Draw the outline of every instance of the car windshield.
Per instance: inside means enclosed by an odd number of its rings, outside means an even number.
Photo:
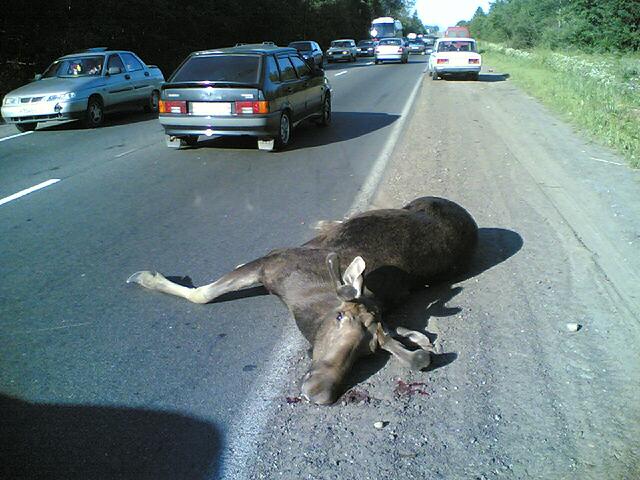
[[[475,42],[467,41],[448,41],[446,42],[440,42],[438,46],[438,52],[476,52]]]
[[[390,39],[384,39],[380,40],[379,45],[401,45],[401,39],[392,38]]]
[[[198,82],[202,81],[219,82],[228,82],[254,84],[258,83],[258,78],[260,58],[256,55],[213,55],[209,56],[196,56],[192,57],[186,62],[175,72],[170,81],[177,82]]]
[[[334,41],[330,43],[332,47],[341,48],[348,48],[352,46],[350,42],[348,41]]]
[[[289,47],[297,49],[299,51],[305,51],[312,50],[312,47],[310,42],[293,42],[289,44]]]
[[[361,47],[370,47],[374,45],[375,44],[371,41],[360,41],[359,43],[358,41],[358,46]]]
[[[60,77],[72,77],[99,76],[102,71],[102,67],[104,63],[104,56],[83,56],[83,57],[59,59],[49,66],[43,74],[43,78]]]

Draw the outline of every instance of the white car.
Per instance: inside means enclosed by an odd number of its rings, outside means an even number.
[[[345,60],[351,62],[355,62],[357,59],[358,51],[355,40],[351,39],[341,39],[332,41],[329,49],[327,50],[326,55],[328,63],[336,62],[340,60]]]
[[[375,49],[375,64],[385,61],[399,61],[402,63],[407,63],[409,56],[409,50],[408,46],[402,38],[397,38],[385,38],[381,39]]]
[[[441,38],[436,41],[433,52],[429,58],[429,71],[434,81],[446,75],[460,75],[469,77],[474,80],[478,79],[482,63],[481,56],[477,51],[477,45],[475,40],[471,38]]]
[[[61,57],[52,63],[43,74],[36,75],[33,81],[8,93],[3,99],[1,113],[7,123],[14,124],[18,130],[23,132],[35,130],[39,123],[79,119],[88,127],[97,127],[101,125],[106,111],[130,105],[142,105],[149,111],[157,112],[161,87],[164,78],[160,70],[155,66],[146,64],[132,52],[108,49],[101,47],[89,49],[83,52]]]

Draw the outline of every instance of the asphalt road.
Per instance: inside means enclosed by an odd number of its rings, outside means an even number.
[[[423,58],[412,58],[410,64],[371,65],[369,60],[328,66],[327,73],[334,88],[333,124],[328,130],[305,124],[296,131],[293,147],[282,153],[258,152],[253,140],[216,138],[199,144],[197,148],[178,151],[165,148],[162,131],[154,117],[137,113],[112,115],[102,129],[86,130],[73,123],[40,127],[36,132],[19,136],[11,125],[0,126],[0,200],[53,178],[60,181],[0,206],[0,395],[6,431],[20,433],[7,438],[11,459],[3,463],[8,477],[77,478],[215,478],[226,471],[225,461],[238,462],[230,446],[244,443],[238,419],[257,393],[255,389],[282,336],[298,337],[286,308],[271,296],[256,296],[235,301],[200,306],[124,284],[130,272],[153,268],[168,275],[189,276],[196,285],[211,281],[237,265],[257,257],[276,247],[296,245],[314,236],[310,227],[321,219],[340,218],[371,192],[381,156],[387,155],[396,138],[401,115],[427,64]]]

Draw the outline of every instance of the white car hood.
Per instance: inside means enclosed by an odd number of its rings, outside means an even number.
[[[96,88],[105,84],[103,77],[78,77],[74,78],[54,77],[52,78],[45,78],[38,81],[34,81],[28,84],[18,88],[8,93],[7,97],[25,97],[42,96],[70,92],[77,92],[89,88]]]

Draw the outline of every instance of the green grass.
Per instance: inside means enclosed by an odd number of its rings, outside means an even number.
[[[640,69],[640,59],[605,55],[591,56],[583,54],[559,54],[546,51],[536,51],[528,52],[505,50],[498,46],[489,45],[483,53],[483,64],[510,75],[510,80],[554,110],[560,113],[573,124],[587,131],[600,141],[612,147],[622,154],[633,168],[640,168],[640,79],[637,74]],[[578,60],[566,62],[568,58]]]

